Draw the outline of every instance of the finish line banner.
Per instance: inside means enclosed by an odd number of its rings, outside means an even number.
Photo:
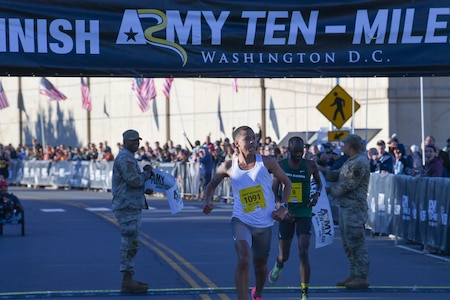
[[[448,0],[388,0],[363,0],[332,2],[326,0],[286,1],[237,1],[231,0],[214,3],[210,1],[114,0],[106,2],[99,0],[71,1],[53,0],[37,0],[0,1],[0,76],[83,76],[158,77],[324,77],[363,76],[450,76],[450,4]]]

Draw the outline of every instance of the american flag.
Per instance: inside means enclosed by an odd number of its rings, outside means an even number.
[[[81,87],[82,103],[82,107],[88,111],[91,111],[92,107],[92,101],[90,93],[89,88],[84,80],[83,76],[82,78],[81,76]]]
[[[0,83],[0,109],[3,109],[9,107],[9,103],[6,96],[5,92],[2,85],[1,80]]]
[[[40,81],[40,86],[39,90],[40,94],[47,95],[50,99],[51,100],[65,100],[68,98],[67,97],[53,86],[53,84],[44,77],[42,77]]]
[[[156,91],[153,78],[134,78],[132,88],[134,90],[136,98],[138,105],[142,112],[146,111],[150,108],[149,101],[155,98],[156,98]]]
[[[167,99],[170,98],[170,92],[173,80],[173,78],[166,78],[164,82],[163,89],[163,93]]]
[[[237,93],[238,91],[238,78],[233,78],[232,83],[233,91]]]

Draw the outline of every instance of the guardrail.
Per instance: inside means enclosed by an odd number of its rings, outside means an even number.
[[[434,178],[372,173],[371,175],[367,200],[369,205],[369,217],[367,225],[375,234],[392,234],[419,244],[430,246],[445,252],[450,252],[450,234],[448,217],[450,208],[450,178]],[[48,186],[70,188],[101,189],[106,191],[111,189],[111,182],[113,162],[67,161],[25,161],[13,160],[10,169],[10,176],[8,180],[10,184],[33,186]],[[169,173],[176,178],[181,195],[188,199],[200,199],[201,172],[199,163],[160,163],[152,165],[153,167]],[[214,195],[215,201],[233,203],[233,195],[230,181],[227,177],[217,188]],[[334,221],[338,219],[338,205],[329,197]]]

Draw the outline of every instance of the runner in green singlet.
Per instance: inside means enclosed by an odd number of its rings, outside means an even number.
[[[292,241],[295,232],[297,236],[298,240],[300,263],[300,275],[302,291],[302,300],[308,300],[308,289],[310,277],[310,267],[308,250],[310,243],[311,229],[312,207],[317,203],[322,185],[317,165],[314,161],[303,159],[304,147],[304,141],[299,137],[291,137],[288,142],[289,157],[278,162],[292,183],[291,195],[288,201],[288,208],[291,218],[279,222],[279,253],[273,269],[269,272],[268,279],[273,285],[277,281],[284,264],[289,258]],[[279,200],[282,195],[280,191],[280,182],[275,178],[273,181],[273,189]],[[310,194],[311,180],[311,175],[317,184],[317,192],[311,196]]]

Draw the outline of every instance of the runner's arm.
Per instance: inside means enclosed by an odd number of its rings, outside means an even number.
[[[212,199],[215,190],[220,183],[225,177],[229,176],[228,172],[231,168],[232,161],[230,160],[225,162],[220,165],[215,174],[207,186],[204,192],[203,207],[203,211],[206,215],[207,214],[211,212],[213,208]]]

